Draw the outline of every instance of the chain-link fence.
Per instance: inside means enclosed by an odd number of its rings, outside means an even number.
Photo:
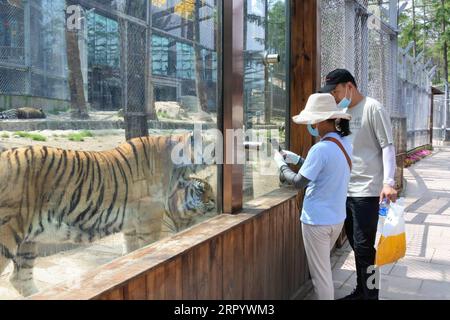
[[[19,6],[15,6],[6,1],[0,1],[0,18],[2,23],[0,23],[0,92],[4,92],[14,94],[22,93],[26,91],[26,82],[27,76],[25,58],[25,50],[24,21],[25,12],[23,7]]]
[[[337,68],[344,68],[353,73],[362,94],[370,96],[380,101],[390,114],[393,127],[397,158],[398,168],[397,172],[399,185],[402,175],[403,159],[407,151],[429,143],[431,85],[426,67],[422,61],[412,57],[406,52],[398,47],[397,36],[397,1],[382,2],[378,1],[348,0],[321,0],[321,44],[322,54],[321,58],[322,78],[331,71]]]
[[[399,49],[398,72],[400,88],[399,89],[399,100],[407,116],[407,150],[411,150],[418,147],[426,145],[430,143],[430,128],[431,106],[431,84],[425,64],[418,59],[413,57],[403,49]]]
[[[85,0],[30,0],[14,1],[0,0],[0,110],[24,107],[42,108],[52,114],[80,114],[80,118],[87,118],[86,114],[97,120],[114,119],[115,123],[137,129],[136,135],[145,134],[146,123],[159,128],[161,123],[168,128],[176,127],[174,120],[186,120],[182,123],[191,128],[193,122],[203,122],[209,126],[214,126],[219,107],[217,102],[220,98],[219,84],[220,54],[219,22],[220,4],[219,0],[184,0],[164,1],[124,0],[120,1],[106,0],[92,2]]]
[[[348,0],[322,0],[321,4],[322,12],[321,23],[322,77],[335,68],[346,68],[354,74],[361,92],[380,101],[391,115],[396,141],[397,152],[401,154],[411,149],[429,143],[429,134],[431,87],[427,67],[422,60],[412,57],[402,49],[397,48],[397,28],[396,24],[397,8],[394,1],[384,2]]]
[[[446,102],[444,93],[439,95],[434,95],[433,108],[433,140],[437,141],[443,141],[447,138],[445,134],[446,130],[446,126],[445,123],[448,122],[448,114],[445,113],[449,111],[446,107]]]
[[[27,96],[33,96],[64,100],[68,98],[66,62],[66,55],[64,42],[65,18],[64,10],[65,6],[65,0],[43,0],[39,1],[0,1],[0,8],[0,63],[0,94]]]
[[[369,11],[368,1],[344,0],[322,0],[321,6],[322,12],[321,22],[322,78],[329,72],[337,68],[345,68],[354,74],[358,87],[363,94],[371,96],[383,103],[392,115],[400,113],[395,102],[396,96],[396,65],[395,58],[397,42],[395,30]]]

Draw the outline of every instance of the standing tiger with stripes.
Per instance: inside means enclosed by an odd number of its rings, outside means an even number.
[[[33,279],[33,270],[37,243],[89,243],[114,233],[123,232],[125,241],[125,249],[129,252],[159,239],[163,230],[163,220],[166,230],[177,231],[179,225],[188,223],[196,215],[201,215],[215,209],[214,195],[210,186],[206,181],[190,177],[200,166],[175,166],[171,160],[171,150],[178,143],[188,141],[189,135],[170,136],[156,136],[136,138],[110,151],[96,152],[71,151],[47,147],[32,147],[8,150],[0,153],[0,275],[12,259],[14,270],[10,280],[13,285],[22,295],[27,296],[37,292]]]

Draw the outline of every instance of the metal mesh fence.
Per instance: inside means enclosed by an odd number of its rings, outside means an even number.
[[[398,155],[418,146],[429,143],[430,97],[430,83],[426,68],[422,61],[417,61],[397,47],[397,25],[391,25],[392,10],[397,10],[388,2],[353,0],[321,0],[322,15],[321,19],[322,79],[331,71],[337,68],[345,68],[353,73],[361,92],[376,99],[382,103],[391,116],[397,150]]]
[[[36,1],[10,2],[6,1],[0,1],[0,94],[44,97],[56,99],[68,99],[68,94],[66,76],[66,55],[64,42],[65,18],[64,12],[65,0],[40,0]]]
[[[445,100],[445,95],[435,95],[433,103],[433,139],[437,141],[443,141],[446,139],[445,132],[445,127],[446,129],[445,123],[447,122],[446,111],[447,110]]]
[[[67,53],[65,43],[65,0],[41,0],[29,2],[30,10],[30,26],[29,35],[30,57],[30,90],[29,94],[33,96],[65,100],[69,98],[69,94],[67,84]]]
[[[430,143],[430,127],[431,105],[431,83],[428,77],[426,66],[419,60],[413,57],[403,49],[400,49],[398,63],[399,91],[399,100],[406,114],[407,124],[407,151]]]
[[[0,93],[3,92],[14,94],[24,92],[26,88],[25,56],[24,33],[24,7],[13,5],[6,1],[1,1],[0,4],[0,86]]]

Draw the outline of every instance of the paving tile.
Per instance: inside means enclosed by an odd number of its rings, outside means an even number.
[[[339,288],[340,287],[351,277],[355,275],[356,273],[355,271],[338,269],[334,269],[332,273],[332,276],[335,287]]]
[[[434,264],[439,264],[450,265],[450,247],[447,251],[447,249],[435,249],[435,251],[431,260],[431,263]]]
[[[392,294],[409,294],[418,293],[423,281],[424,280],[418,279],[414,279],[401,277],[397,277],[388,275],[381,275],[380,288],[383,294],[387,295]]]
[[[429,280],[424,280],[422,285],[419,291],[419,294],[428,298],[433,299],[437,299],[450,300],[450,282],[435,281]]]
[[[348,295],[352,292],[354,288],[353,288],[349,286],[344,287],[346,288],[336,289],[335,290],[335,294],[334,292],[335,300],[338,299],[342,298]]]
[[[385,292],[381,292],[380,295],[379,299],[382,300],[430,300],[425,296],[420,295],[417,293],[403,293]]]
[[[390,275],[400,277],[406,277],[410,278],[427,280],[446,281],[450,281],[450,266],[446,265],[435,264],[419,261],[417,261],[410,257],[406,257],[400,260],[394,267],[390,274]]]
[[[385,265],[380,267],[380,271],[382,275],[389,275],[390,273],[393,269],[395,265],[396,264],[387,264],[389,265]]]
[[[347,280],[341,287],[342,288],[349,287],[353,289],[356,287],[357,281],[356,272],[350,276]]]
[[[444,215],[428,215],[424,221],[424,223],[431,224],[435,224],[446,225],[450,227],[450,216]]]

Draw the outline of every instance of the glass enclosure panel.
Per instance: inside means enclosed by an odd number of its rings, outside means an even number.
[[[31,0],[27,1],[0,1],[0,300],[27,296],[62,281],[74,281],[74,285],[81,274],[126,253],[150,244],[218,214],[218,197],[221,193],[217,165],[177,161],[181,154],[191,161],[194,129],[198,127],[203,142],[216,139],[212,133],[220,121],[221,97],[220,71],[221,37],[221,0],[122,0],[70,1],[76,5],[66,6],[66,0]],[[142,137],[126,141],[126,136],[135,136],[135,121],[144,129]],[[185,143],[187,152],[171,152],[180,146],[180,142]]]
[[[278,150],[279,145],[284,148],[286,140],[285,134],[288,114],[288,45],[288,12],[289,2],[282,0],[247,0],[245,4],[244,41],[245,54],[244,59],[245,70],[244,79],[244,108],[245,112],[244,121],[246,129],[246,160],[244,178],[244,202],[263,195],[279,187],[279,177],[278,170],[273,160],[273,149]]]

